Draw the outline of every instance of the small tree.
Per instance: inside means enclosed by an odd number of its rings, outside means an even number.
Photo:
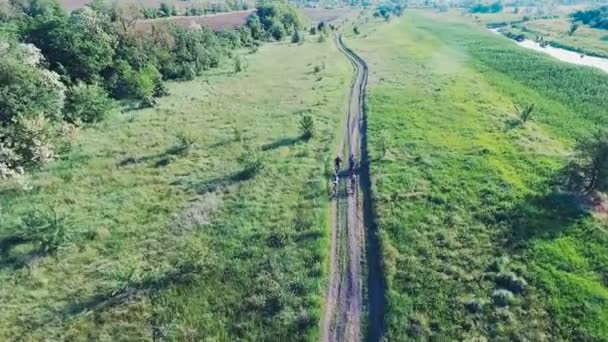
[[[524,107],[520,107],[515,104],[514,105],[514,106],[522,122],[525,123],[530,119],[533,112],[535,108],[535,104],[527,104],[522,106]]]
[[[381,131],[379,136],[378,139],[378,146],[380,154],[379,159],[384,159],[384,158],[386,155],[388,147],[387,144],[387,140],[388,140],[385,132],[383,131]]]
[[[242,61],[240,57],[236,57],[234,60],[234,67],[235,73],[240,73],[243,69],[243,65]]]
[[[317,29],[314,25],[313,27],[311,27],[309,31],[310,35],[315,35],[317,33]]]
[[[34,241],[40,244],[41,250],[46,253],[53,253],[72,239],[72,228],[63,217],[62,218],[52,206],[47,209],[39,210],[35,210],[24,218],[20,233],[24,239]]]
[[[94,84],[90,85],[79,83],[68,90],[64,111],[66,120],[72,123],[82,122],[87,123],[99,122],[105,118],[108,112],[112,110],[114,103],[108,96],[104,89]]]
[[[568,31],[568,35],[571,36],[578,30],[579,26],[579,24],[575,22],[576,23],[572,23]]]
[[[303,35],[297,30],[293,32],[291,39],[291,43],[301,43],[303,40]]]
[[[589,139],[583,140],[577,145],[575,158],[566,167],[563,174],[566,187],[572,191],[580,192],[584,194],[590,194],[596,191],[604,192],[608,191],[608,134],[604,131],[600,130]]]
[[[354,26],[353,30],[355,35],[359,35],[360,34],[360,30],[359,30],[358,26]]]
[[[315,130],[314,124],[314,120],[312,116],[307,114],[307,115],[302,116],[299,123],[300,125],[300,130],[302,134],[302,138],[306,140],[310,139],[314,136]]]

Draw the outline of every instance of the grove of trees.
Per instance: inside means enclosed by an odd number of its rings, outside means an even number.
[[[61,146],[66,146],[64,131],[103,120],[120,99],[139,102],[143,106],[153,106],[156,98],[166,94],[164,80],[192,79],[208,69],[217,67],[221,61],[232,57],[232,50],[242,47],[255,47],[261,40],[274,39],[279,40],[301,29],[306,25],[294,8],[284,1],[263,1],[244,27],[222,32],[214,32],[206,28],[186,29],[165,21],[153,23],[145,29],[137,26],[137,20],[144,17],[142,9],[131,6],[108,6],[99,1],[68,14],[55,0],[15,0],[0,8],[0,122],[0,178],[18,175],[53,158]]]
[[[573,22],[581,22],[584,24],[594,28],[608,29],[608,4],[594,9],[578,11],[570,15]]]

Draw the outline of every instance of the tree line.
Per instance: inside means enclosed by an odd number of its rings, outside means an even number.
[[[142,106],[153,106],[157,98],[167,94],[164,80],[190,80],[207,70],[219,66],[222,60],[234,57],[234,50],[243,47],[256,47],[263,40],[280,39],[303,28],[305,24],[295,8],[282,1],[262,1],[244,27],[216,33],[207,28],[186,29],[165,21],[153,23],[144,29],[136,23],[142,16],[141,10],[119,5],[109,6],[99,1],[67,14],[56,0],[14,0],[0,11],[0,128],[0,178],[16,176],[51,159],[70,144],[66,137],[80,126],[103,120],[111,110],[117,106],[117,100],[131,100]]]
[[[572,13],[571,16],[573,23],[581,22],[584,24],[594,28],[604,29],[608,29],[608,5],[606,5],[593,9],[587,10],[583,10]]]

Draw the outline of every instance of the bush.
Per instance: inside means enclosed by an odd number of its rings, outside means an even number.
[[[527,104],[520,107],[515,104],[514,105],[514,106],[522,122],[525,123],[530,119],[533,112],[535,108],[535,104]]]
[[[307,140],[311,139],[314,135],[315,132],[314,121],[313,117],[310,115],[304,115],[300,120],[299,125],[300,123],[300,130],[302,134],[302,138],[306,140]]]
[[[360,30],[359,30],[358,26],[354,26],[353,31],[355,35],[359,35],[360,34]]]
[[[512,272],[502,272],[495,276],[495,281],[498,286],[503,287],[513,293],[520,294],[524,292],[528,285],[525,279],[519,277]]]
[[[294,31],[291,38],[291,43],[302,43],[304,38],[302,34],[298,31]]]
[[[59,75],[44,69],[42,65],[44,60],[38,49],[31,45],[18,44],[10,46],[0,54],[0,124],[10,124],[19,117],[41,114],[49,118],[59,120],[64,105],[65,87],[60,81]]]
[[[324,43],[326,40],[326,35],[324,34],[319,34],[319,37],[317,41],[320,43]]]
[[[30,241],[34,241],[40,244],[41,250],[46,253],[53,253],[70,241],[73,236],[73,228],[67,223],[65,219],[58,214],[54,208],[49,208],[42,210],[35,210],[24,218],[20,233],[23,238]]]
[[[313,26],[313,27],[310,28],[309,33],[311,35],[315,35],[317,32],[317,28]]]
[[[196,140],[191,136],[185,132],[181,132],[176,135],[178,142],[176,146],[175,145],[175,150],[180,153],[185,154],[187,154],[195,144]]]
[[[576,154],[574,159],[566,166],[562,172],[562,181],[568,190],[588,194],[598,191],[603,192],[608,191],[608,134],[604,131],[599,130],[593,137],[581,141],[576,147]]]
[[[97,85],[89,85],[80,83],[70,88],[67,94],[64,110],[64,116],[66,120],[72,123],[80,123],[78,122],[91,123],[98,122],[104,119],[108,112],[112,110],[114,103],[108,96],[105,90]]]
[[[19,117],[13,125],[5,127],[0,130],[0,178],[4,178],[23,173],[24,169],[38,166],[53,159],[54,155],[53,139],[54,135],[49,120],[41,115],[31,118]]]
[[[285,31],[283,26],[282,25],[278,23],[274,23],[271,27],[270,29],[270,33],[273,39],[277,40],[275,41],[280,41],[284,39],[285,35]]]
[[[498,289],[500,290],[495,290],[492,295],[493,302],[498,306],[507,306],[513,303],[514,301],[514,295],[510,291],[502,289]]]
[[[243,69],[243,65],[242,61],[240,57],[236,57],[234,60],[234,69],[235,73],[240,73]]]
[[[246,152],[239,158],[238,162],[242,165],[242,170],[239,175],[239,179],[247,179],[252,178],[263,170],[264,166],[264,161],[263,157],[261,153],[255,150],[251,150]]]

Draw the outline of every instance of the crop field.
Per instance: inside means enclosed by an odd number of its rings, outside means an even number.
[[[451,340],[485,339],[492,340],[569,340],[608,341],[608,228],[602,215],[586,210],[576,197],[559,191],[555,186],[558,171],[566,162],[577,139],[587,136],[607,122],[608,94],[608,76],[597,70],[569,65],[518,47],[515,43],[490,33],[458,15],[411,11],[402,18],[381,24],[361,24],[361,34],[349,44],[368,62],[371,74],[367,100],[372,183],[387,286],[386,292],[385,337],[391,341],[435,338]],[[522,125],[513,104],[534,103],[537,109],[531,120]]]
[[[2,255],[0,269],[0,340],[95,340],[128,341],[161,339],[183,341],[218,340],[287,340],[312,339],[317,335],[326,281],[329,230],[326,168],[339,138],[352,68],[329,40],[325,43],[307,42],[302,45],[282,43],[265,44],[254,54],[244,54],[246,69],[236,75],[231,62],[194,80],[169,84],[170,96],[162,98],[156,108],[115,113],[102,123],[82,131],[73,150],[32,175],[25,183],[2,182],[0,193],[0,246]],[[38,210],[51,210],[58,221],[71,227],[73,242],[53,255],[39,255],[31,242],[22,240],[16,233],[25,218]],[[317,134],[309,142],[301,139],[298,127],[301,114],[313,115]],[[257,154],[256,175],[241,160]]]

